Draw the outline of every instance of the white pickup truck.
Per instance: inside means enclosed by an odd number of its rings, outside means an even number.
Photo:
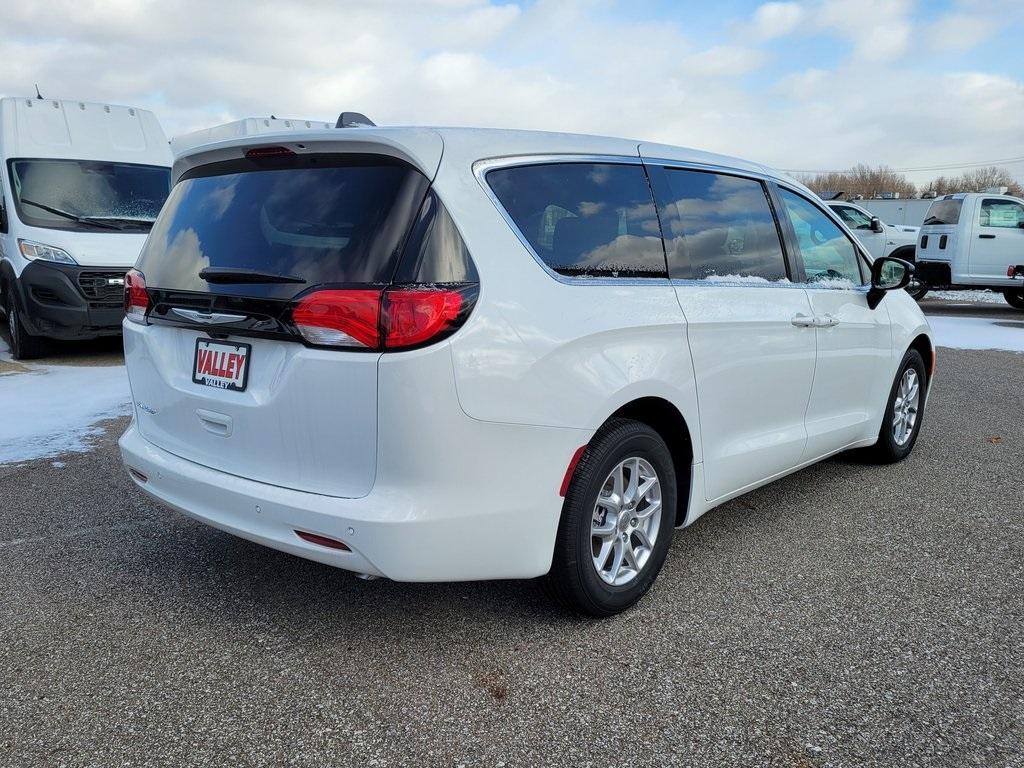
[[[852,203],[838,200],[827,201],[828,206],[839,215],[842,220],[855,234],[874,259],[886,256],[893,256],[913,263],[915,258],[915,249],[919,228],[908,226],[887,224],[863,208]]]
[[[1024,200],[1004,195],[981,193],[962,193],[945,196],[934,201],[921,227],[917,253],[917,276],[924,284],[933,289],[971,289],[986,288],[1002,292],[1008,303],[1015,308],[1024,310]]]
[[[855,234],[874,259],[891,256],[912,263],[916,261],[915,252],[919,227],[887,224],[865,209],[852,203],[840,200],[833,200],[826,203]],[[929,288],[914,280],[906,290],[917,300],[923,298]]]

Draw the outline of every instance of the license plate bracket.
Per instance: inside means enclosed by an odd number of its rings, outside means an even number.
[[[196,339],[192,377],[194,383],[220,389],[242,392],[247,387],[251,357],[251,344],[211,339],[201,337]]]

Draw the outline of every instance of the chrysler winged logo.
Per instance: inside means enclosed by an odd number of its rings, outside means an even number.
[[[171,308],[172,312],[192,322],[198,322],[211,325],[233,323],[247,319],[247,316],[235,314],[210,312],[205,312],[180,308]]]

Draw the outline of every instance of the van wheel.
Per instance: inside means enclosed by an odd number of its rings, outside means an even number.
[[[665,561],[672,538],[676,511],[676,473],[669,449],[659,434],[646,424],[628,419],[611,419],[597,432],[578,464],[565,497],[551,570],[545,578],[546,589],[556,600],[573,610],[596,617],[610,616],[630,608],[649,590]]]
[[[1003,292],[1004,297],[1008,304],[1016,309],[1024,310],[1024,290],[1008,289]]]
[[[8,335],[10,340],[11,354],[14,360],[25,360],[38,358],[46,353],[46,339],[29,334],[25,329],[21,321],[13,286],[9,286],[6,295],[6,315]]]
[[[905,355],[896,376],[885,411],[878,441],[868,452],[873,460],[879,463],[892,463],[903,460],[911,453],[920,431],[928,383],[923,358],[916,349],[909,349]]]

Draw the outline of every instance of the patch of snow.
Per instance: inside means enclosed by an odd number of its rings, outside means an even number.
[[[710,283],[749,284],[758,284],[765,285],[790,283],[786,277],[776,281],[771,281],[760,276],[748,275],[737,275],[733,274],[727,275],[722,275],[712,274],[701,279]]]
[[[929,321],[936,345],[962,349],[987,350],[1005,350],[1024,353],[1024,322],[1000,320],[993,320],[986,318],[962,317],[930,316]]]
[[[59,461],[53,461],[55,462],[51,462],[51,466],[58,469],[63,468],[66,466],[65,462]]]
[[[959,302],[971,302],[1001,304],[1007,304],[1002,294],[983,289],[973,290],[949,290],[929,291],[926,298],[936,298],[941,300]]]
[[[0,464],[23,462],[38,458],[88,450],[92,439],[103,432],[95,423],[101,420],[130,413],[131,395],[124,366],[91,366],[53,365],[25,363],[26,372],[0,376]],[[10,360],[7,348],[0,341],[0,360]]]

